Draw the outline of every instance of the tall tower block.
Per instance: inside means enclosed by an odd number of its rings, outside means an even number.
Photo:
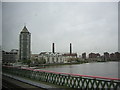
[[[31,55],[31,34],[26,27],[25,25],[24,27],[20,33],[19,40],[19,60],[29,60]]]

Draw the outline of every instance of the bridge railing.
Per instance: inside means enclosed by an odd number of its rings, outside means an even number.
[[[88,89],[110,89],[119,90],[120,88],[120,79],[114,78],[101,77],[95,76],[83,75],[77,74],[63,73],[50,71],[44,70],[39,70],[27,68],[12,67],[8,66],[3,66],[3,74],[4,72],[6,73],[13,74],[15,75],[24,77],[40,81],[51,83],[58,85],[64,86],[69,88],[73,88]]]

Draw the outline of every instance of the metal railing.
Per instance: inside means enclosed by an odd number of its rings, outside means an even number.
[[[8,66],[3,66],[3,74],[4,72],[6,73],[13,74],[15,75],[24,77],[40,81],[51,83],[58,85],[64,86],[70,88],[76,88],[85,89],[89,90],[87,89],[93,89],[91,90],[95,89],[97,90],[101,89],[104,90],[104,89],[111,90],[112,89],[116,90],[120,90],[120,79],[116,78],[112,78],[102,77],[95,76],[83,75],[77,74],[63,73],[50,71],[44,70],[39,70],[27,68],[12,67]]]

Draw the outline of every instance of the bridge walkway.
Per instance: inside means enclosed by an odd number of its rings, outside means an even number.
[[[34,90],[32,89],[37,90],[53,90],[53,89],[57,90],[61,89],[59,90],[67,90],[68,88],[68,86],[67,88],[63,86],[59,86],[57,85],[51,84],[44,82],[40,82],[33,80],[31,80],[27,78],[19,77],[17,76],[4,73],[2,75],[2,87],[3,89],[6,88],[9,90],[14,90],[12,89],[16,90],[17,87],[17,90],[20,90],[18,89],[23,90]],[[69,88],[69,89],[72,90],[72,89]]]

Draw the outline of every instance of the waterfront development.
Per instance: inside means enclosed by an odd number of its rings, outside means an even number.
[[[69,53],[63,53],[55,52],[55,46],[53,42],[52,45],[52,51],[50,52],[42,52],[39,54],[35,55],[30,54],[30,38],[31,34],[30,33],[27,29],[25,25],[20,34],[20,50],[18,50],[14,49],[9,52],[2,51],[3,57],[2,69],[3,73],[2,72],[3,78],[3,88],[7,87],[8,88],[13,86],[15,87],[19,86],[19,88],[23,88],[26,86],[21,86],[25,83],[27,83],[27,87],[27,88],[31,87],[36,88],[48,89],[49,88],[71,88],[90,89],[94,89],[103,88],[101,89],[107,88],[111,89],[112,88],[117,89],[115,90],[120,89],[120,84],[119,86],[120,81],[118,69],[118,63],[120,59],[120,53],[118,52],[113,53],[109,54],[108,52],[104,52],[104,55],[100,55],[99,53],[90,53],[87,58],[86,53],[82,53],[82,57],[78,56],[77,53],[73,53],[72,50],[72,44],[70,43]],[[14,79],[20,81],[20,82],[15,81],[13,82],[9,82],[9,85],[6,84],[7,80],[6,81],[5,77]],[[14,82],[18,83],[23,82],[20,86]],[[51,85],[51,84],[55,84],[55,86]],[[33,85],[29,86],[28,84]],[[34,82],[33,84],[33,80],[35,80]],[[50,84],[50,85],[46,85],[46,84]]]
[[[21,3],[10,3],[6,2],[2,4],[3,10],[3,19],[4,23],[3,24],[3,44],[1,48],[2,60],[2,76],[3,76],[2,80],[3,84],[2,87],[10,90],[14,89],[16,90],[20,88],[21,90],[38,89],[43,90],[57,88],[63,89],[71,89],[92,90],[120,90],[120,76],[119,71],[120,57],[120,53],[118,49],[117,32],[118,26],[116,21],[118,21],[116,18],[118,14],[116,9],[118,5],[117,3],[74,3],[61,2],[59,3],[52,2],[40,3],[27,3],[29,2]],[[24,22],[27,22],[29,24],[20,25]],[[13,34],[19,35],[18,38]],[[9,30],[9,35],[7,31],[7,30]],[[8,20],[11,19],[12,21]]]
[[[116,89],[120,89],[120,84],[119,86],[120,80],[118,70],[118,63],[120,59],[120,53],[118,52],[113,53],[109,54],[108,52],[104,52],[104,55],[100,55],[99,53],[90,53],[88,56],[90,57],[86,57],[86,53],[83,53],[81,57],[76,54],[78,53],[73,53],[72,50],[72,44],[70,43],[69,53],[63,53],[55,52],[55,46],[53,42],[52,45],[52,51],[50,52],[41,52],[40,54],[36,55],[31,55],[30,52],[30,38],[31,34],[30,33],[27,29],[25,25],[24,27],[20,33],[20,50],[18,50],[14,49],[9,52],[2,51],[3,57],[2,69],[3,73],[2,74],[4,78],[3,79],[3,87],[9,87],[11,88],[12,86],[16,87],[19,85],[14,85],[13,82],[8,82],[11,84],[7,86],[5,77],[11,78],[19,81],[24,83],[20,83],[22,84],[26,83],[31,85],[35,87],[32,88],[34,88],[38,87],[43,89],[54,88],[54,87],[53,85],[46,85],[46,83],[49,84],[54,84],[56,85],[55,87],[57,88],[61,87],[64,88],[71,88],[90,89],[94,89],[103,88],[101,89],[107,88],[111,89],[112,88]],[[19,88],[24,88],[21,86],[19,86]],[[34,84],[33,80],[35,80]],[[45,84],[41,84],[44,82]],[[26,86],[29,87],[29,85]]]

